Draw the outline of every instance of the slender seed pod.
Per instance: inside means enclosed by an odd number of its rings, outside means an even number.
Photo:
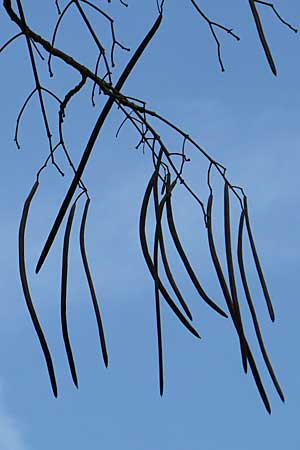
[[[255,5],[255,0],[249,0],[249,2],[252,14],[253,15],[256,26],[260,40],[262,45],[269,64],[272,71],[275,76],[277,75],[277,72],[275,64],[270,50],[266,39],[264,33],[260,18]]]
[[[76,207],[76,200],[72,206],[69,214],[65,231],[64,238],[63,247],[62,264],[61,287],[61,320],[62,332],[66,351],[69,365],[73,381],[76,387],[78,387],[78,382],[74,360],[68,332],[67,315],[66,302],[67,304],[67,289],[68,267],[68,260],[69,246],[70,236],[74,215]]]
[[[85,246],[85,232],[86,220],[90,202],[89,197],[86,201],[81,223],[80,232],[80,246],[81,254],[85,272],[89,287],[93,305],[96,318],[99,336],[101,347],[103,359],[104,363],[107,368],[108,365],[108,357],[103,326],[99,306],[97,300],[96,294],[91,275],[87,258]]]
[[[232,319],[240,340],[245,339],[244,335],[242,339],[243,332],[240,328],[236,320],[236,315],[234,309],[233,302],[223,273],[215,247],[212,229],[212,209],[213,195],[211,191],[208,201],[207,208],[207,226],[209,246],[212,259],[218,278],[225,300]],[[245,371],[245,364],[244,366],[243,366]]]
[[[173,217],[171,199],[171,195],[167,197],[166,203],[167,213],[168,226],[176,248],[179,254],[187,272],[194,286],[201,297],[207,304],[217,312],[224,317],[228,317],[226,313],[208,297],[200,284],[198,279],[194,272],[181,244],[179,237],[177,233]]]
[[[51,384],[54,396],[57,397],[57,387],[53,364],[50,352],[44,335],[36,314],[32,301],[27,280],[25,258],[25,235],[27,219],[31,202],[35,194],[39,184],[37,180],[31,190],[25,202],[19,228],[19,269],[22,287],[26,303],[31,319],[39,340],[45,359]]]
[[[176,305],[168,293],[161,281],[155,269],[152,261],[150,256],[147,244],[145,227],[146,225],[146,218],[149,201],[150,196],[152,191],[155,180],[158,175],[155,170],[150,179],[146,189],[142,203],[141,211],[140,216],[139,228],[140,240],[143,253],[146,263],[153,278],[157,282],[160,291],[163,296],[170,307],[185,327],[196,337],[200,338],[198,332],[194,329],[181,312]],[[169,195],[168,191],[165,195]]]
[[[255,310],[250,292],[248,285],[244,266],[243,257],[243,229],[245,214],[244,210],[243,210],[240,217],[238,237],[238,247],[237,251],[238,257],[238,261],[241,277],[242,282],[245,294],[252,318],[256,334],[261,351],[262,355],[271,378],[280,398],[284,403],[284,395],[275,374],[271,364],[264,344],[259,325]]]
[[[211,212],[212,210],[213,195],[211,192],[208,200],[207,211],[207,225],[209,245],[212,258],[219,281],[229,310],[235,327],[238,333],[240,332],[237,325],[236,321],[236,317],[234,313],[232,300],[223,273],[215,248],[212,230]],[[248,361],[256,384],[261,397],[268,412],[271,413],[270,405],[259,375],[255,362],[248,343],[244,335],[243,337],[243,341]]]
[[[212,210],[213,194],[211,193],[208,200],[207,209],[207,225],[208,237],[209,247],[212,259],[217,275],[224,297],[228,308],[231,315],[233,314],[233,306],[231,297],[220,263],[215,248],[212,230]]]
[[[268,309],[271,320],[274,322],[275,318],[274,310],[272,304],[264,277],[260,263],[257,253],[251,229],[249,217],[248,212],[247,199],[248,198],[244,197],[244,206],[246,225],[247,230],[251,248],[256,268],[259,278],[264,295]]]
[[[247,372],[247,359],[244,346],[243,339],[244,334],[243,329],[238,300],[236,285],[235,280],[234,269],[231,246],[231,240],[230,217],[230,208],[229,191],[228,184],[229,183],[225,182],[224,189],[224,223],[225,245],[228,274],[234,313],[236,317],[236,321],[238,328],[238,332],[240,339],[241,352],[243,365],[245,373]]]
[[[155,232],[155,236],[159,241],[160,250],[163,264],[167,277],[169,282],[181,305],[189,319],[192,320],[192,315],[173,277],[168,261],[165,249],[164,241],[162,232],[161,223],[163,211],[166,201],[166,195],[159,204],[158,199],[158,191],[157,186],[155,183],[153,191],[157,222]]]
[[[160,395],[163,396],[164,384],[163,356],[162,337],[161,325],[160,302],[160,293],[158,284],[157,279],[154,280],[155,290],[155,299],[156,313],[157,335],[158,350],[159,370],[159,379]],[[159,237],[157,233],[155,233],[154,243],[153,260],[154,270],[158,275],[158,259],[159,241]],[[158,178],[156,178],[156,182],[154,184],[153,193],[156,218],[157,223],[156,228],[158,227],[158,223],[159,219],[158,214]]]

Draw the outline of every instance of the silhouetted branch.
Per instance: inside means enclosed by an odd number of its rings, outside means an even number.
[[[222,71],[223,73],[225,69],[222,61],[221,52],[221,47],[220,42],[215,32],[214,27],[218,28],[224,31],[230,35],[238,41],[240,40],[239,36],[234,33],[233,34],[233,30],[224,26],[223,25],[209,19],[200,8],[196,2],[195,0],[190,0],[192,4],[197,11],[201,16],[208,24],[212,34],[217,46],[218,59]]]
[[[24,101],[16,120],[15,142],[19,149],[18,134],[21,118],[32,97],[37,92],[50,152],[36,175],[36,181],[25,202],[19,230],[19,261],[21,280],[25,299],[46,360],[53,391],[56,397],[57,390],[53,366],[49,350],[31,300],[25,269],[24,240],[26,224],[29,208],[40,181],[40,175],[50,161],[62,175],[63,173],[54,158],[54,153],[59,150],[72,169],[73,177],[42,250],[36,269],[37,274],[44,262],[65,216],[69,212],[65,231],[62,258],[61,289],[61,319],[63,336],[73,381],[77,387],[78,381],[68,332],[67,309],[68,256],[71,229],[78,199],[85,193],[86,200],[80,226],[79,241],[82,260],[96,319],[103,360],[108,366],[108,356],[102,320],[86,252],[85,241],[86,223],[90,202],[90,198],[82,177],[98,137],[115,104],[122,115],[121,123],[116,132],[117,137],[124,125],[129,124],[136,131],[137,142],[134,148],[150,152],[153,165],[153,173],[147,185],[140,213],[139,231],[142,251],[154,284],[158,354],[160,395],[164,394],[164,381],[161,308],[161,301],[165,300],[179,320],[194,336],[201,337],[191,324],[192,316],[170,267],[162,222],[165,213],[170,235],[187,274],[201,298],[215,311],[227,318],[226,313],[205,292],[192,266],[175,225],[172,201],[176,187],[182,186],[191,197],[202,214],[207,233],[211,259],[235,330],[240,344],[244,369],[249,365],[259,392],[267,411],[272,411],[245,333],[236,282],[239,275],[241,280],[257,338],[265,364],[280,398],[285,400],[265,348],[247,280],[243,254],[243,229],[245,221],[250,245],[258,275],[272,322],[275,317],[273,308],[254,242],[248,212],[246,196],[242,188],[231,183],[227,175],[226,168],[185,131],[158,112],[148,108],[145,101],[122,92],[125,83],[141,58],[145,50],[158,31],[163,18],[164,0],[156,0],[158,15],[153,25],[129,60],[116,84],[112,82],[115,64],[115,47],[129,51],[116,37],[114,18],[101,7],[89,0],[71,0],[61,9],[58,0],[55,3],[58,14],[51,41],[33,31],[26,22],[21,0],[16,1],[18,14],[14,10],[10,0],[3,0],[3,6],[9,17],[21,30],[0,48],[0,53],[21,35],[25,35],[29,57],[29,61],[34,77],[35,87]],[[108,98],[90,134],[77,168],[73,162],[65,141],[63,129],[66,108],[71,100],[82,91],[87,80],[93,83],[91,98],[94,107],[96,88]],[[98,55],[93,70],[56,46],[57,34],[63,19],[72,5],[76,8],[84,27],[88,32],[96,46]],[[53,57],[57,58],[82,78],[75,86],[63,93],[62,100],[52,90],[41,86],[39,68],[44,62],[40,48],[48,54],[48,73],[53,76],[51,62]],[[213,240],[212,211],[214,190],[211,181],[212,168],[224,184],[224,228],[227,281]],[[207,177],[208,197],[194,190],[186,176],[186,163],[190,161],[195,151],[203,157],[208,167],[202,178]],[[272,3],[256,0],[248,0],[261,43],[272,71],[276,75],[276,69],[256,6],[258,4],[271,8],[280,22],[296,33],[295,28],[284,20]],[[191,0],[192,6],[208,25],[217,46],[218,59],[223,72],[224,68],[221,53],[221,45],[216,31],[226,32],[236,40],[241,38],[230,29],[210,19],[202,10],[197,1]],[[232,253],[232,242],[230,196],[237,202],[241,210],[239,225],[237,251],[239,271],[236,270]],[[44,96],[45,92],[58,102],[58,142],[54,146]],[[151,257],[146,227],[149,216],[149,203],[152,196],[154,201],[154,234]],[[91,13],[102,16],[109,42],[106,49],[104,30],[100,35],[93,26]],[[168,145],[165,131],[170,132],[175,139],[171,149]],[[179,304],[179,308],[169,293],[171,288]],[[167,285],[162,281],[161,270],[165,272]],[[34,49],[42,60],[35,60]],[[77,189],[79,193],[70,208]],[[120,5],[129,6],[124,1],[120,0]]]
[[[43,98],[42,91],[40,83],[37,69],[33,52],[32,48],[30,35],[27,31],[27,27],[23,10],[21,0],[17,0],[18,8],[21,20],[25,27],[25,35],[29,53],[32,68],[35,81],[35,83],[39,98],[41,110],[43,118],[49,145],[51,157],[51,161],[61,175],[63,175],[63,173],[59,167],[56,163],[54,159],[53,152],[52,140],[52,136],[49,125],[46,111]]]

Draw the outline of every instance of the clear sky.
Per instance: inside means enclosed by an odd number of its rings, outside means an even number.
[[[79,380],[79,390],[73,386],[61,337],[59,308],[62,231],[39,276],[33,272],[43,244],[71,178],[71,171],[65,165],[66,175],[63,179],[51,168],[43,174],[40,188],[31,208],[27,233],[27,256],[29,279],[33,297],[53,355],[59,391],[58,400],[53,397],[43,357],[24,302],[18,271],[17,244],[19,223],[24,201],[48,149],[37,99],[32,100],[20,125],[20,152],[13,142],[15,122],[19,109],[34,84],[24,41],[15,42],[0,56],[1,78],[1,147],[0,298],[0,450],[100,449],[115,450],[249,450],[267,448],[297,450],[300,444],[299,419],[300,408],[299,255],[300,244],[299,117],[300,104],[299,85],[299,36],[282,25],[269,8],[260,5],[259,9],[278,70],[276,79],[271,73],[260,45],[247,2],[223,1],[201,2],[209,17],[233,29],[242,39],[238,42],[220,30],[216,30],[221,43],[225,73],[220,71],[214,42],[207,25],[195,12],[189,0],[173,2],[166,0],[164,23],[124,88],[125,94],[145,99],[150,108],[158,110],[188,132],[215,158],[227,167],[229,180],[244,187],[248,196],[254,234],[275,309],[275,325],[270,322],[252,261],[247,258],[247,268],[266,345],[286,397],[283,405],[277,396],[259,353],[249,315],[244,306],[245,322],[272,407],[272,416],[267,414],[257,392],[251,373],[245,376],[241,365],[238,341],[230,321],[220,318],[198,298],[177,257],[170,247],[172,265],[193,313],[194,323],[202,337],[201,342],[189,335],[164,304],[162,309],[165,358],[165,395],[160,399],[158,385],[154,293],[153,284],[142,255],[138,234],[138,224],[141,202],[152,168],[150,155],[134,148],[139,139],[129,126],[123,128],[117,140],[114,135],[123,118],[117,110],[113,111],[98,140],[84,177],[92,198],[87,227],[87,249],[102,311],[109,353],[109,368],[105,370],[99,347],[96,327],[79,251],[80,213],[76,216],[72,233],[68,298],[69,328]],[[204,285],[220,306],[226,308],[210,259],[202,220],[197,207],[179,192],[175,212],[179,230]],[[156,18],[156,0],[130,0],[126,9],[116,0],[111,3],[95,2],[116,17],[116,29],[121,42],[134,49]],[[65,128],[66,139],[76,164],[104,100],[100,95],[93,110],[90,101],[90,84],[67,109]],[[75,11],[69,11],[58,34],[58,43],[84,63],[94,65],[97,52]],[[25,12],[33,29],[49,38],[57,17],[55,1],[35,2],[34,8],[24,1]],[[41,82],[61,95],[80,78],[54,59],[54,79],[50,80],[45,66],[41,65]],[[284,18],[296,27],[300,27],[300,6],[298,1],[277,0],[276,5]],[[195,185],[206,177],[203,160],[190,150],[190,176]],[[16,32],[1,5],[0,13],[1,45]],[[56,104],[49,99],[47,105],[54,130],[56,125]],[[115,59],[121,70],[129,55],[117,49]],[[222,249],[222,219],[216,223],[217,241]],[[100,36],[107,24],[91,15]],[[174,137],[167,135],[170,143],[175,145]]]

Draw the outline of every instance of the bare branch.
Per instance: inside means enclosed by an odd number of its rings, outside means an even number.
[[[214,39],[217,45],[217,50],[219,63],[222,71],[222,73],[225,69],[222,61],[221,52],[221,47],[220,42],[215,32],[214,27],[218,28],[226,32],[238,41],[240,40],[239,36],[234,33],[232,29],[226,27],[216,22],[209,19],[203,12],[198,5],[195,0],[190,0],[194,7],[201,16],[208,24]]]

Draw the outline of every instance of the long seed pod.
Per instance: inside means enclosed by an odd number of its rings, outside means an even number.
[[[38,273],[42,266],[52,245],[73,196],[84,171],[95,144],[97,138],[108,115],[115,101],[114,96],[110,96],[103,108],[98,118],[90,136],[75,174],[59,210],[53,225],[50,231],[38,261],[36,268],[36,273]],[[124,84],[150,42],[158,30],[162,20],[162,8],[159,14],[153,25],[130,59],[115,86],[115,92],[120,92]]]
[[[76,207],[76,200],[71,207],[67,222],[64,236],[63,247],[62,264],[61,287],[61,320],[62,332],[66,351],[69,365],[73,381],[76,387],[78,387],[78,382],[74,360],[68,332],[67,315],[67,289],[68,267],[68,259],[69,247],[70,235],[75,211]]]
[[[189,319],[192,320],[192,315],[173,277],[168,261],[165,249],[164,241],[162,232],[161,223],[163,211],[166,201],[166,195],[159,204],[158,198],[158,194],[157,183],[155,183],[153,190],[154,201],[156,213],[156,218],[157,222],[155,232],[155,236],[159,241],[160,250],[163,264],[168,280],[182,307]]]
[[[164,380],[163,357],[162,336],[161,325],[160,302],[160,293],[158,284],[157,279],[154,280],[155,290],[155,299],[156,313],[157,335],[158,350],[159,370],[159,379],[160,395],[163,396],[164,384]],[[154,270],[158,275],[158,260],[159,240],[159,236],[155,232],[154,244],[153,259]],[[158,211],[159,206],[158,197],[158,178],[156,178],[156,183],[155,181],[153,190],[154,198],[154,202],[156,218],[157,223],[156,228],[159,222]]]
[[[102,322],[101,315],[96,295],[95,290],[89,268],[88,261],[85,248],[85,232],[86,220],[90,202],[89,197],[86,201],[81,223],[80,232],[80,246],[81,254],[85,272],[89,287],[93,305],[96,318],[99,336],[104,363],[107,368],[108,365],[108,357],[103,326]]]
[[[236,321],[236,317],[234,313],[232,300],[223,273],[216,251],[212,231],[212,227],[211,214],[212,208],[213,194],[211,193],[208,200],[207,211],[207,225],[209,245],[212,258],[219,281],[230,313],[235,327],[239,335],[238,327]],[[257,387],[264,404],[268,412],[271,413],[270,405],[259,375],[254,359],[247,341],[244,335],[243,337],[246,355]]]
[[[234,313],[236,317],[237,328],[240,340],[240,344],[241,350],[242,360],[245,373],[247,372],[247,360],[243,338],[244,334],[243,329],[239,306],[236,285],[235,280],[233,260],[232,256],[231,243],[230,215],[230,209],[229,190],[227,182],[225,182],[224,189],[224,223],[225,245],[228,274]]]
[[[273,58],[266,39],[264,33],[260,18],[255,5],[255,0],[249,0],[249,2],[252,14],[253,15],[256,26],[260,40],[262,45],[269,64],[272,71],[275,76],[277,75],[277,72]]]
[[[215,247],[212,229],[212,211],[213,195],[211,191],[208,201],[207,208],[207,226],[209,247],[212,259],[216,272],[227,306],[229,311],[240,340],[245,338],[242,331],[239,326],[236,319],[236,315],[234,309],[233,303],[230,292],[227,285]],[[244,369],[245,371],[245,364]]]
[[[150,197],[153,187],[155,180],[158,175],[157,171],[154,172],[150,179],[146,189],[142,203],[141,211],[140,216],[139,228],[140,240],[143,253],[146,263],[153,278],[157,283],[160,291],[163,296],[170,307],[185,327],[196,337],[200,338],[198,333],[187,320],[178,308],[168,293],[161,281],[155,269],[148,250],[145,227],[146,225],[146,219],[148,206]],[[165,195],[169,195],[168,191]]]
[[[271,320],[274,322],[275,318],[274,310],[272,304],[264,277],[260,263],[257,253],[251,229],[249,217],[248,212],[247,199],[248,198],[244,197],[244,205],[246,225],[247,230],[251,248],[256,268],[259,278],[264,295],[268,309]]]
[[[217,312],[224,317],[228,317],[226,313],[208,297],[199,282],[197,277],[194,272],[184,251],[178,236],[175,225],[173,217],[171,199],[171,195],[168,195],[166,202],[167,214],[168,226],[176,248],[179,254],[189,276],[191,280],[199,294],[206,303]]]
[[[271,364],[264,344],[259,325],[255,310],[250,292],[248,285],[244,266],[243,257],[243,229],[245,214],[244,210],[243,210],[240,217],[238,237],[238,246],[237,251],[238,257],[238,261],[241,277],[242,282],[245,294],[252,318],[256,334],[261,351],[262,355],[271,378],[280,398],[284,403],[284,395],[275,374]]]
[[[209,247],[212,259],[217,275],[224,297],[228,308],[231,315],[233,314],[233,308],[231,296],[220,264],[215,248],[212,230],[212,210],[213,194],[211,193],[208,200],[207,209],[207,225],[208,237]]]
[[[37,317],[32,301],[27,280],[25,258],[25,236],[26,224],[31,202],[35,194],[39,184],[37,180],[31,190],[25,202],[19,228],[19,269],[22,287],[26,303],[31,319],[39,340],[45,358],[49,376],[54,396],[57,397],[57,387],[53,364],[50,352],[44,335]]]

